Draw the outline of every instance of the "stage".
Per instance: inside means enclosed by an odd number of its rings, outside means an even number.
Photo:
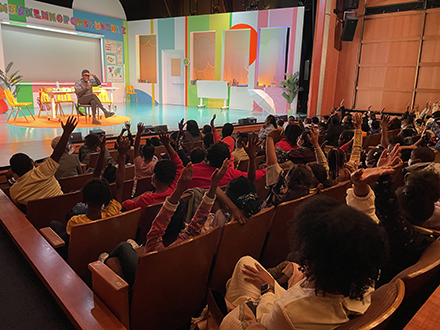
[[[125,116],[131,118],[133,136],[137,130],[137,123],[142,122],[146,125],[168,125],[168,130],[176,130],[178,127],[178,123],[183,117],[186,121],[192,119],[197,121],[200,128],[209,123],[214,113],[217,117],[215,122],[216,126],[220,126],[228,122],[233,124],[237,123],[239,119],[248,117],[250,111],[229,109],[221,111],[220,109],[189,107],[174,105],[155,105],[138,103],[127,104],[119,103],[117,106],[116,116]],[[62,133],[61,125],[58,122],[59,128],[48,128],[20,127],[12,125],[6,123],[10,110],[0,115],[0,167],[8,166],[10,157],[14,154],[20,152],[26,153],[35,160],[49,156],[52,151],[50,144],[51,140]],[[99,128],[105,130],[107,134],[112,134],[116,136],[120,133],[123,123],[111,126],[94,126],[94,128]],[[251,116],[257,118],[257,122],[263,122],[265,118],[268,114],[264,112],[254,112]],[[87,135],[91,128],[77,128],[74,132],[81,132],[83,137]],[[29,126],[32,125],[33,120],[29,117]],[[34,109],[30,110],[38,113],[38,108]],[[46,115],[42,113],[41,118],[46,118]]]

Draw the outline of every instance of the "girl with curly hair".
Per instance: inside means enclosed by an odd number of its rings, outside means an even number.
[[[385,231],[365,214],[326,196],[316,196],[299,207],[289,223],[289,232],[292,250],[299,252],[298,264],[290,263],[291,275],[289,282],[289,288],[285,291],[257,261],[250,257],[244,257],[239,260],[232,276],[227,284],[226,299],[236,305],[244,303],[250,299],[256,303],[256,320],[268,329],[285,329],[288,324],[293,325],[298,329],[333,329],[339,325],[349,321],[352,316],[362,314],[366,311],[370,304],[375,282],[379,276],[381,268],[387,257],[387,243]],[[228,323],[228,315],[223,322]]]

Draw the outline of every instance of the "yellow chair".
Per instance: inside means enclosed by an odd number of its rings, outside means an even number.
[[[101,89],[99,92],[98,97],[100,99],[101,103],[105,104],[105,103],[110,105],[110,110],[113,104],[113,101],[110,100],[108,96],[107,91],[105,89]]]
[[[71,99],[70,93],[65,93],[67,94],[57,94],[56,97],[55,104],[56,102],[56,107],[55,111],[60,110],[60,115],[62,114],[64,118],[64,112],[61,105],[63,103],[70,103],[72,107],[71,114],[71,115],[75,115],[74,114],[75,101]]]
[[[7,100],[8,103],[11,108],[11,112],[7,120],[7,123],[14,112],[14,108],[16,110],[16,114],[14,118],[15,121],[18,115],[20,111],[21,112],[28,123],[29,121],[24,113],[22,109],[23,106],[25,106],[34,120],[35,122],[35,119],[31,111],[29,110],[28,105],[32,105],[32,102],[17,102],[15,98],[10,90],[4,90]]]
[[[39,112],[38,117],[40,117],[41,111],[46,111],[49,116],[48,112],[49,113],[50,112],[49,107],[50,104],[51,106],[51,100],[50,96],[45,92],[49,91],[49,89],[49,88],[42,88],[40,91],[40,97]],[[50,88],[50,90],[52,90],[52,88]]]
[[[136,101],[138,104],[138,99],[137,94],[134,89],[132,85],[128,85],[127,87],[126,85],[126,89],[125,102],[126,100],[127,95],[135,95],[136,97]]]

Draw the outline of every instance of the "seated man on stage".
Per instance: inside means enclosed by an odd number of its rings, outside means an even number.
[[[98,125],[102,124],[96,119],[96,108],[97,106],[103,111],[106,118],[114,115],[114,113],[107,111],[97,96],[93,92],[92,87],[101,85],[100,81],[95,74],[91,73],[86,68],[82,72],[82,78],[75,82],[75,91],[77,95],[78,100],[78,104],[90,104],[92,108],[93,119],[92,123]],[[90,81],[90,76],[93,76],[94,81]]]

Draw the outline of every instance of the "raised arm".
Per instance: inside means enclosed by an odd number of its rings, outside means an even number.
[[[70,116],[67,121],[65,125],[61,122],[62,129],[63,127],[63,132],[61,137],[51,156],[50,156],[55,162],[59,163],[59,161],[65,150],[70,136],[77,124],[77,120],[75,116]]]
[[[216,130],[214,122],[216,118],[216,114],[214,114],[210,122],[211,129],[213,136],[214,143],[221,141],[221,137],[220,136]]]
[[[357,164],[360,160],[360,155],[362,147],[362,132],[361,128],[362,122],[362,114],[360,113],[355,113],[353,117],[353,121],[355,128],[354,140],[351,154],[350,159],[349,161],[355,164]]]
[[[95,167],[93,174],[93,177],[100,177],[102,173],[102,170],[104,159],[106,152],[106,135],[102,136],[100,143],[100,151]]]
[[[170,139],[169,134],[163,131],[161,131],[159,135],[159,138],[162,144],[165,146],[168,156],[169,154],[170,159],[172,155],[176,154],[176,152],[172,147],[170,143]]]
[[[118,155],[118,167],[116,176],[116,180],[114,194],[116,194],[112,197],[121,203],[122,202],[125,173],[125,165],[126,155],[130,147],[130,143],[127,137],[122,137],[119,144],[118,149],[119,154]]]
[[[266,142],[266,163],[268,167],[277,163],[277,159],[275,151],[275,145],[276,141],[278,141],[282,135],[282,131],[278,130],[279,129],[274,129],[267,135]]]
[[[261,145],[263,141],[258,139],[258,136],[252,132],[249,136],[248,146],[244,146],[244,148],[249,157],[248,173],[247,177],[250,181],[255,182],[256,178],[256,157]]]
[[[382,147],[387,148],[389,143],[388,140],[388,127],[390,120],[390,116],[388,115],[384,115],[381,122],[381,141],[380,143]]]
[[[319,144],[319,133],[314,126],[315,125],[312,125],[310,130],[311,134],[307,136],[310,142],[311,142],[314,148],[315,156],[318,164],[322,165],[326,170],[328,174],[329,168],[327,158],[323,152]]]
[[[140,142],[142,133],[145,129],[145,128],[144,124],[140,122],[137,126],[137,132],[134,144],[134,158],[140,156]]]
[[[94,77],[95,81],[95,83],[93,83],[93,86],[99,86],[101,85],[101,81],[100,80],[95,74],[91,73],[90,72],[89,77],[90,75]]]

